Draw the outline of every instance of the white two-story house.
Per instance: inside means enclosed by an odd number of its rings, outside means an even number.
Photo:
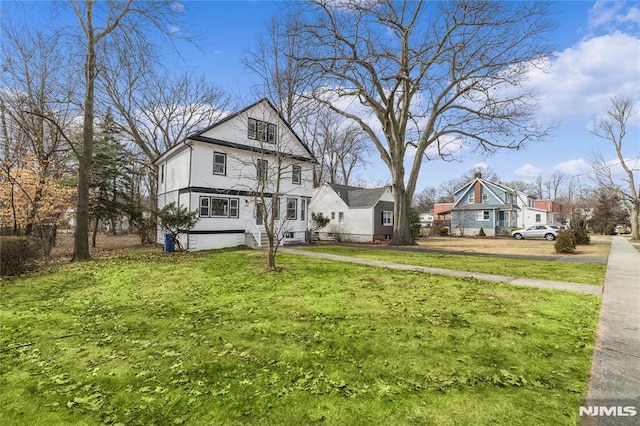
[[[313,188],[312,178],[313,168],[316,162],[310,150],[266,98],[219,121],[207,128],[192,134],[165,152],[154,162],[158,172],[157,206],[161,208],[173,202],[192,211],[197,211],[199,220],[194,228],[179,237],[182,246],[190,251],[229,247],[241,245],[265,246],[263,207],[264,200],[275,201],[280,235],[284,244],[305,241],[308,221],[307,211]],[[157,242],[165,241],[162,230],[158,229]]]

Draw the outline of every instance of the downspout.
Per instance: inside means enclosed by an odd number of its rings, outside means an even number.
[[[192,194],[191,190],[192,176],[192,168],[193,147],[192,145],[187,143],[188,139],[185,139],[183,142],[184,145],[190,148],[190,153],[189,151],[190,156],[189,161],[188,183],[189,193],[189,207],[190,209]],[[186,237],[187,237],[186,246],[186,250],[189,250],[189,230],[187,230]]]

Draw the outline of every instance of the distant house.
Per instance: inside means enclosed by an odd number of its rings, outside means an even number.
[[[524,227],[537,224],[560,224],[560,217],[554,211],[536,207],[536,199],[522,192],[501,184],[484,180],[479,172],[473,180],[454,192],[454,202],[451,208],[451,235],[477,235],[482,227],[487,236],[501,235],[502,231],[517,227]]]
[[[425,213],[420,213],[419,216],[420,223],[422,227],[429,227],[433,226],[434,222],[434,213],[432,212],[429,212]]]
[[[547,212],[547,220],[549,224],[558,224],[563,223],[563,205],[556,201],[548,199],[542,199],[540,200],[535,200],[535,207],[539,209],[543,210]],[[550,214],[552,217],[548,218]]]
[[[313,197],[309,205],[309,212],[322,215],[331,219],[329,224],[317,231],[316,237],[320,239],[338,239],[347,241],[366,242],[381,240],[391,240],[393,231],[393,216],[394,206],[392,190],[389,186],[374,188],[364,188],[326,183],[314,190]]]
[[[209,127],[194,133],[162,154],[154,163],[158,170],[157,204],[160,209],[172,202],[191,211],[197,210],[199,219],[195,227],[179,238],[182,246],[189,250],[213,249],[241,245],[264,246],[266,241],[263,212],[259,199],[276,199],[279,207],[279,219],[283,224],[283,243],[304,242],[306,238],[308,217],[307,210],[312,193],[312,176],[315,159],[306,144],[300,139],[268,100],[264,99],[215,123]],[[278,188],[271,179],[276,173],[278,164],[281,171]],[[158,229],[157,242],[163,242],[162,231]]]

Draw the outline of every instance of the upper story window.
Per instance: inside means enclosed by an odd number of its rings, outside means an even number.
[[[483,193],[482,196],[482,203],[487,204],[488,202],[488,193]]]
[[[256,167],[257,173],[257,179],[263,181],[267,179],[268,171],[268,162],[267,160],[257,159]]]
[[[161,165],[160,182],[163,183],[164,183],[165,166],[164,164],[162,165]]]
[[[226,154],[222,153],[214,152],[213,171],[214,174],[221,175],[226,175]]]
[[[297,165],[293,165],[292,172],[292,183],[295,184],[300,184],[301,182],[301,174],[302,170],[301,166]]]
[[[276,141],[276,125],[255,119],[249,117],[248,122],[248,138],[260,141],[274,144]]]
[[[472,204],[475,203],[475,194],[473,193],[469,193],[468,196],[468,204]]]

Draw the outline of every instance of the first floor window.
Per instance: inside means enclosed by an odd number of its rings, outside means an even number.
[[[385,226],[392,226],[393,224],[393,212],[391,211],[383,211],[382,214],[382,225]]]
[[[535,220],[536,222],[540,222],[541,220],[541,214],[536,214],[535,216]]]
[[[301,200],[300,216],[300,220],[305,220],[306,218],[306,200],[302,199],[304,200]]]
[[[288,220],[294,220],[296,219],[297,211],[297,199],[287,199],[287,216],[286,216]]]
[[[199,200],[199,217],[224,217],[239,218],[239,199],[235,198],[209,197],[207,196],[201,196]]]
[[[285,232],[284,237],[284,238],[291,239],[295,237],[295,236],[294,232]]]
[[[199,213],[200,217],[209,217],[210,213],[209,206],[210,208],[210,198],[208,197],[200,197],[200,206]]]
[[[301,166],[297,165],[293,165],[292,168],[292,183],[295,184],[300,184],[301,182],[301,173],[302,169]]]
[[[223,198],[211,198],[211,216],[228,217],[229,199]]]
[[[335,212],[331,212],[331,220],[335,220]]]
[[[226,175],[226,154],[222,153],[214,152],[214,156],[213,173],[219,175]]]
[[[230,199],[229,202],[229,216],[232,218],[238,218],[239,216],[239,199]]]
[[[476,220],[479,221],[486,221],[490,220],[490,212],[486,210],[484,211],[477,211],[476,214]]]
[[[343,222],[344,224],[344,212],[339,212],[338,215],[338,223],[342,224]]]

